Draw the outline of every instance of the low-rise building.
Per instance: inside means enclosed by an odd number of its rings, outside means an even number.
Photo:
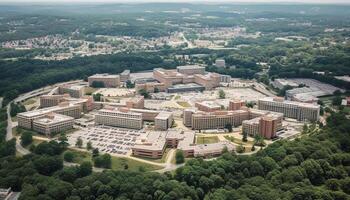
[[[33,129],[33,121],[36,119],[43,117],[48,114],[50,113],[54,113],[69,116],[75,118],[75,119],[80,118],[82,112],[81,107],[80,105],[76,105],[68,103],[69,102],[63,102],[59,104],[59,105],[51,107],[36,110],[20,113],[17,116],[18,122],[18,126],[22,128],[31,129]]]
[[[64,86],[59,86],[59,90],[58,88],[59,94],[68,94],[72,97],[77,98],[79,98],[83,96],[85,92],[85,86],[81,85],[62,85]]]
[[[227,141],[223,141],[216,143],[195,145],[194,150],[194,156],[197,157],[210,157],[217,156],[221,155],[224,149],[227,148],[227,152],[231,152],[235,150],[235,146],[231,143]]]
[[[33,130],[44,134],[48,136],[52,136],[52,134],[53,134],[68,130],[73,129],[74,119],[75,118],[64,115],[54,113],[50,113],[46,115],[37,119],[33,120]]]
[[[95,116],[95,124],[98,125],[103,125],[119,127],[125,128],[138,129],[142,129],[143,127],[143,120],[142,115],[141,113],[133,112],[126,108],[115,108],[109,107],[111,108],[107,108],[99,110],[97,114]]]
[[[319,118],[320,106],[318,105],[308,103],[304,103],[292,101],[285,100],[282,98],[265,97],[267,98],[259,99],[258,104],[258,108],[261,110],[267,110],[275,112],[283,113],[285,117],[296,119],[300,121],[306,121],[304,120],[313,121],[317,121]]]
[[[129,108],[143,109],[144,107],[144,97],[142,96],[137,96],[139,97],[135,97],[126,101],[126,107]]]
[[[226,63],[224,59],[216,59],[215,62],[215,66],[221,68],[222,68],[226,67]]]
[[[233,99],[235,100],[231,100],[230,99],[229,104],[228,110],[240,110],[244,105],[245,107],[245,102],[243,100],[239,100]]]
[[[118,76],[120,76],[120,80],[121,82],[125,82],[130,79],[130,70],[125,70]]]
[[[204,74],[205,72],[205,67],[197,65],[186,65],[184,66],[179,66],[177,67],[177,71],[182,74],[190,75],[199,74]]]
[[[153,82],[147,82],[143,83],[136,83],[135,86],[135,90],[138,92],[143,89],[144,90],[151,93],[158,92],[165,92],[166,90],[165,85],[163,83]]]
[[[213,101],[204,101],[200,102],[196,102],[195,105],[196,108],[201,111],[208,112],[212,112],[216,111],[221,110],[221,105],[220,105]]]
[[[61,102],[63,102],[65,97],[69,97],[69,94],[64,94],[66,95],[44,95],[40,96],[40,108],[44,108],[49,107],[56,106]]]
[[[229,83],[231,83],[232,79],[233,78],[229,75],[221,75],[220,80],[220,82]]]
[[[119,87],[120,85],[120,77],[119,75],[105,74],[96,74],[89,77],[88,78],[89,86],[93,86],[93,83],[96,82],[102,83],[104,87],[108,88],[112,88]]]
[[[155,129],[158,130],[163,130],[163,131],[167,130],[172,127],[173,121],[173,114],[170,112],[160,112],[155,118]]]

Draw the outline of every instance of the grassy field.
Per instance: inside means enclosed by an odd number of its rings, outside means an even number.
[[[178,104],[183,107],[186,107],[187,108],[192,106],[187,102],[181,101],[177,101],[177,105]]]
[[[131,159],[127,158],[121,158],[113,156],[112,157],[112,169],[115,170],[125,170],[127,167],[127,170],[136,171],[151,171],[159,169],[161,169],[161,167],[148,164]],[[87,161],[93,163],[91,153],[87,152],[79,151],[71,149],[67,151],[70,151],[74,153],[74,157],[73,162],[76,163],[80,164]]]
[[[232,136],[224,136],[226,139],[234,143],[238,144],[247,145],[251,145],[251,146],[255,143],[252,141],[243,142],[242,139],[239,139]]]
[[[217,143],[219,140],[217,136],[197,136],[196,139],[196,144],[204,144]]]
[[[22,103],[23,105],[28,106],[26,105],[31,105],[35,103],[36,103],[37,99],[38,98],[31,98],[29,99],[28,99]]]

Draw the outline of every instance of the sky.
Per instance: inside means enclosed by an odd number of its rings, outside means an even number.
[[[84,2],[93,3],[128,3],[149,2],[182,2],[203,3],[218,3],[222,2],[227,3],[254,3],[252,2],[259,3],[312,3],[345,3],[350,4],[350,0],[0,0],[0,3],[11,2],[11,3],[18,2],[35,3],[33,2],[41,3],[39,2],[52,3],[80,3]]]

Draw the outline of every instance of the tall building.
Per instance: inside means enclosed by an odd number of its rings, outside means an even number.
[[[94,81],[95,82],[99,82],[104,84],[102,85],[107,88],[112,88],[119,87],[120,85],[120,77],[119,75],[103,74],[96,74],[89,77],[88,78],[89,86],[93,86]]]
[[[285,100],[282,98],[265,97],[267,98],[259,99],[258,104],[258,108],[261,110],[267,110],[275,112],[283,113],[285,117],[297,119],[297,120],[302,121],[308,120],[309,121],[317,121],[319,118],[320,106],[318,105],[308,103],[304,103],[292,101]]]
[[[81,85],[62,85],[64,86],[59,86],[59,94],[68,94],[72,97],[77,98],[79,98],[83,96],[85,92],[84,91],[85,86]]]
[[[129,109],[125,108],[118,108],[120,109],[113,108],[109,108],[107,109],[103,109],[99,110],[97,114],[95,116],[95,124],[102,125],[112,126],[125,128],[138,129],[142,129],[143,127],[143,122],[142,115],[141,113],[131,112]]]
[[[257,117],[251,118],[253,119],[243,121],[242,126],[242,132],[252,136],[259,135],[263,136],[265,138],[270,139],[276,137],[277,130],[278,131],[282,129],[282,122],[283,114],[279,113],[266,113],[262,115]]]
[[[33,130],[44,134],[48,136],[52,136],[52,134],[53,134],[68,130],[73,128],[74,120],[74,119],[75,118],[64,115],[54,113],[50,113],[44,116],[33,120]]]

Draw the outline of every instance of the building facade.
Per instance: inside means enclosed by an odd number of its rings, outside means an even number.
[[[142,129],[143,127],[143,123],[142,114],[140,113],[132,112],[127,109],[121,108],[117,109],[113,108],[109,108],[111,109],[103,109],[99,110],[97,114],[95,116],[95,124],[99,125],[103,125],[119,127],[125,128],[138,129]]]
[[[59,94],[68,94],[72,97],[76,98],[80,98],[84,95],[85,91],[85,89],[84,91],[85,86],[79,85],[62,85],[64,86],[59,86]]]
[[[42,117],[33,120],[33,130],[40,133],[44,134],[48,136],[52,136],[53,134],[68,130],[73,129],[74,119],[75,118],[59,114],[54,113],[50,113]]]
[[[103,74],[96,74],[89,77],[88,76],[88,80],[89,86],[92,86],[94,82],[99,82],[103,83],[104,87],[109,88],[115,88],[120,86],[120,77],[119,75]]]

